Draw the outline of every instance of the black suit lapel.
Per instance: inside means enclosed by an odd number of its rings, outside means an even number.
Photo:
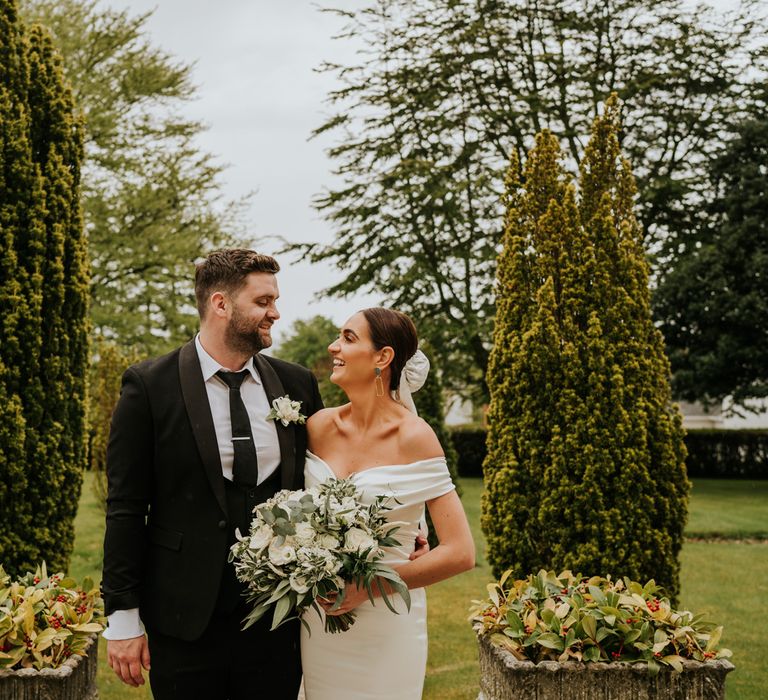
[[[275,420],[281,456],[281,488],[292,488],[295,469],[295,437],[293,423],[285,427],[280,420]],[[273,368],[266,359],[257,354],[254,358],[254,364],[262,380],[270,406],[275,399],[286,395],[282,382]]]
[[[182,393],[187,413],[192,426],[192,430],[209,482],[222,511],[226,514],[227,510],[221,461],[215,430],[208,397],[194,340],[181,347],[179,358],[179,374]]]

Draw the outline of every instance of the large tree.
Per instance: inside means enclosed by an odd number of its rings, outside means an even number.
[[[189,66],[179,62],[147,40],[147,17],[105,8],[95,0],[23,0],[24,15],[49,27],[64,60],[66,72],[85,122],[85,161],[83,171],[83,207],[92,261],[91,290],[94,333],[147,354],[157,352],[191,336],[197,324],[191,285],[193,262],[214,247],[229,244],[238,228],[238,205],[219,203],[219,165],[195,143],[204,126],[181,115],[182,104],[195,96]]]
[[[703,204],[690,233],[675,252],[674,266],[661,277],[654,297],[656,310],[667,345],[673,370],[673,388],[679,397],[689,400],[700,400],[707,404],[719,404],[729,395],[736,407],[747,408],[752,397],[768,397],[768,170],[768,118],[764,116],[740,125],[735,137],[709,167],[709,179],[715,196]]]
[[[622,158],[619,145],[619,108],[613,97],[595,123],[581,166],[578,191],[564,170],[558,138],[546,131],[539,135],[521,174],[514,157],[507,181],[505,237],[498,267],[498,306],[488,380],[491,393],[482,522],[495,575],[511,567],[519,577],[542,568],[644,580],[654,578],[674,596],[679,592],[679,557],[687,511],[688,485],[680,414],[671,403],[668,366],[662,336],[651,321],[648,267],[642,245],[642,231],[632,209],[636,190],[628,161]]]
[[[501,232],[499,225],[502,174],[511,152],[521,157],[532,144],[533,135],[546,127],[563,141],[569,170],[575,171],[584,154],[583,137],[603,100],[615,90],[625,102],[626,114],[622,146],[634,162],[641,194],[639,214],[652,245],[673,230],[685,229],[690,206],[708,194],[702,169],[743,110],[747,86],[764,76],[765,57],[758,48],[765,45],[753,2],[719,24],[713,13],[677,0],[576,0],[572,1],[482,0],[471,4],[446,0],[378,0],[362,10],[342,13],[349,25],[341,38],[353,37],[362,47],[356,65],[325,65],[343,84],[329,96],[333,114],[315,132],[336,137],[330,152],[340,184],[317,198],[317,206],[337,230],[330,245],[293,245],[312,261],[329,260],[345,275],[328,293],[342,295],[373,288],[393,305],[413,313],[439,353],[449,383],[455,387],[470,382],[482,389],[494,310],[493,275]]]
[[[0,294],[0,514],[0,561],[8,573],[22,573],[45,559],[53,570],[66,569],[73,545],[74,523],[85,459],[85,379],[88,363],[88,266],[79,203],[82,126],[74,116],[71,90],[64,82],[60,60],[47,33],[38,26],[26,27],[19,19],[15,0],[0,0]]]

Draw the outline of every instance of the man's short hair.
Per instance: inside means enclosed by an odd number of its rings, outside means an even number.
[[[279,265],[273,257],[246,249],[222,249],[210,253],[203,261],[196,265],[195,278],[195,293],[198,312],[201,319],[205,316],[207,306],[210,295],[216,291],[223,291],[231,296],[237,293],[244,284],[248,275],[254,272],[276,274],[280,269]]]

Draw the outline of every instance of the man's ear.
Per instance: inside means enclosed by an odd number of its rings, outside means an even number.
[[[226,314],[230,303],[227,295],[220,291],[214,291],[209,298],[209,308],[214,315],[222,317],[227,315]]]

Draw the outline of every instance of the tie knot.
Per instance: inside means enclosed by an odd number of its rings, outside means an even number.
[[[250,372],[246,369],[237,372],[233,372],[222,370],[216,371],[216,376],[220,378],[229,388],[231,390],[239,390],[245,378]]]

